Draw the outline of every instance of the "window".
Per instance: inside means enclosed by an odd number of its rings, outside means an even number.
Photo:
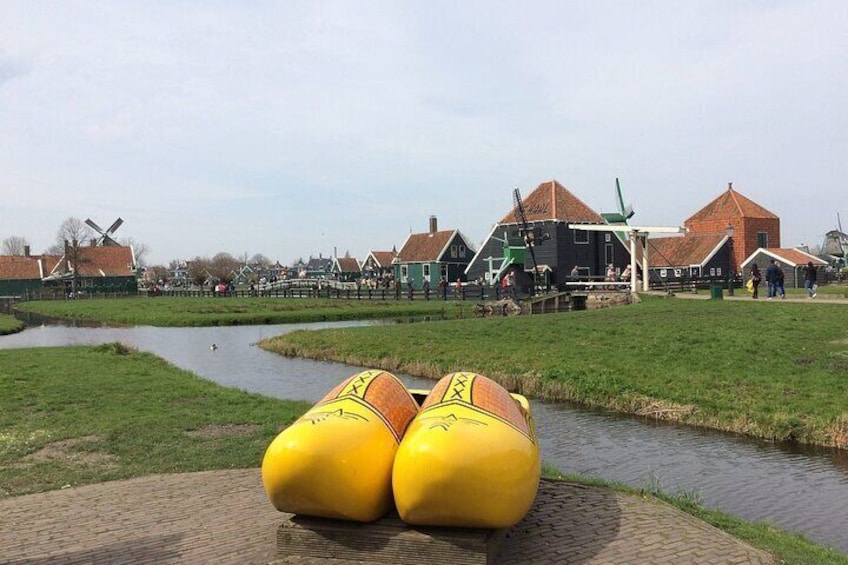
[[[678,268],[675,268],[674,271],[674,275],[677,279],[678,278],[682,277],[682,270]]]
[[[660,269],[660,277],[662,278],[666,278],[667,276],[667,270],[665,269]]]
[[[722,275],[722,271],[721,267],[719,267],[715,269],[716,273],[715,274],[720,277]]]
[[[465,258],[466,253],[466,249],[464,245],[459,245],[459,257],[461,258]]]
[[[611,235],[610,233],[606,233],[604,234],[605,242],[607,242],[607,243],[611,242]]]
[[[450,250],[451,258],[457,258],[457,246],[455,245],[451,245]]]
[[[589,244],[589,235],[588,231],[582,230],[573,230],[573,236],[575,244]]]
[[[614,259],[613,247],[612,244],[605,244],[605,260],[603,264],[608,265],[615,262]]]
[[[762,231],[757,233],[757,237],[758,247],[763,248],[768,248],[768,233]]]
[[[406,265],[401,265],[400,267],[401,279],[405,281],[408,277],[408,266]]]
[[[424,279],[429,281],[430,279],[430,265],[428,264],[424,264],[423,267],[423,275]]]

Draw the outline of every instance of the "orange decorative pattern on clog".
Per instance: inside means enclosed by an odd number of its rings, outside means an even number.
[[[316,409],[345,399],[366,407],[383,421],[399,443],[405,430],[418,411],[417,404],[402,382],[393,374],[380,370],[367,370],[351,376],[335,387],[317,404]],[[323,412],[312,410],[323,415],[338,415],[335,411]]]

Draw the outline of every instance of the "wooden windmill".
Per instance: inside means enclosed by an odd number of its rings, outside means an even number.
[[[96,232],[100,235],[99,236],[96,241],[96,246],[118,246],[120,245],[112,236],[124,221],[119,217],[105,230],[104,230],[98,225],[90,219],[86,219],[85,223]]]

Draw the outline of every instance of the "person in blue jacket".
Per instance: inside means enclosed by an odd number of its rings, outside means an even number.
[[[770,259],[768,266],[767,266],[765,278],[768,286],[768,299],[773,299],[777,293],[777,287],[780,269],[777,266],[774,259]]]
[[[816,290],[817,284],[817,273],[816,268],[810,260],[803,268],[805,284],[805,288],[808,294],[808,298],[813,299],[817,294]]]

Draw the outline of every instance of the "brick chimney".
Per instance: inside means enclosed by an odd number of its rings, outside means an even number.
[[[24,248],[24,256],[26,257],[30,257],[30,247],[29,245],[25,245]]]
[[[437,218],[434,214],[429,217],[429,232],[430,234],[434,234],[438,231]]]

